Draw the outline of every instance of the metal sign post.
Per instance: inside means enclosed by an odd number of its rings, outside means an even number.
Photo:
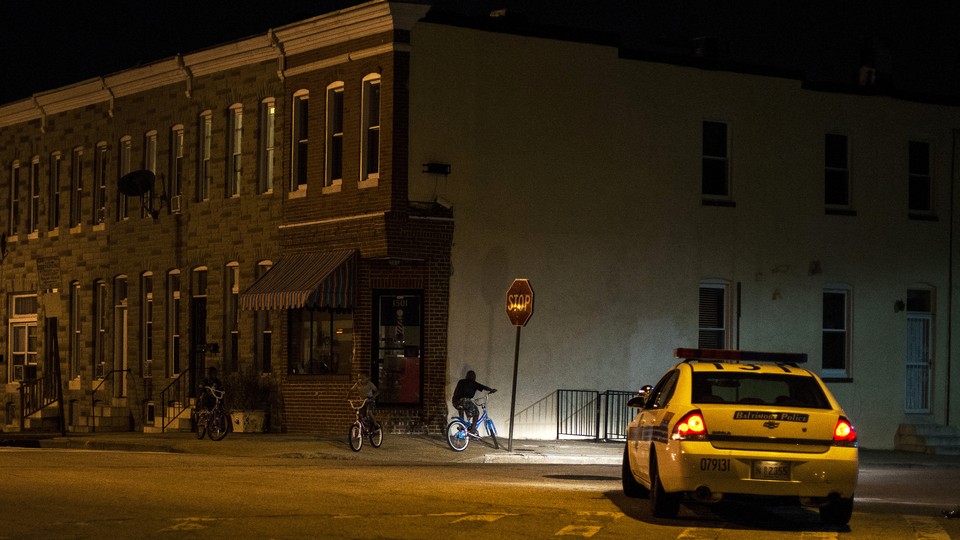
[[[518,368],[520,339],[521,328],[526,324],[533,312],[533,291],[527,279],[516,279],[508,290],[506,297],[506,312],[512,323],[516,328],[516,339],[510,411],[510,422],[507,451],[512,451]]]

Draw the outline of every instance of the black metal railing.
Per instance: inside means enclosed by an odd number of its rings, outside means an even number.
[[[579,390],[559,389],[557,393],[557,436],[588,437],[597,440],[625,440],[625,427],[630,421],[630,411],[626,404],[634,392],[609,390],[603,392],[588,390]]]
[[[189,383],[191,379],[188,370],[181,373],[166,386],[160,393],[161,419],[161,431],[165,431],[166,427],[182,415],[185,411],[189,410],[190,406],[191,389]],[[168,411],[170,414],[168,418]]]
[[[19,425],[21,432],[25,430],[25,419],[57,401],[58,396],[55,373],[50,373],[42,377],[20,381],[19,393],[20,403],[20,412]]]

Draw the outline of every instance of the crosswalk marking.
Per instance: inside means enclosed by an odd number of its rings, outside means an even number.
[[[934,518],[919,516],[904,515],[903,518],[911,527],[914,531],[916,540],[950,540],[950,536]]]
[[[555,533],[555,536],[578,536],[587,538],[591,537],[601,530],[602,527],[597,525],[567,525]]]
[[[679,540],[715,540],[719,537],[721,530],[717,529],[695,528],[687,528],[680,533],[676,538]]]

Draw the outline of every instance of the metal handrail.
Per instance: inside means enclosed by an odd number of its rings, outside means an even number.
[[[57,398],[55,374],[51,373],[41,377],[20,381],[19,391],[20,403],[20,415],[19,422],[20,432],[24,431],[25,425],[25,418],[56,402]]]
[[[187,376],[190,370],[179,373],[161,392],[161,431],[165,433],[165,428],[189,409],[188,403],[190,387],[186,383],[191,377]],[[173,402],[181,404],[169,419],[167,417],[167,410]]]

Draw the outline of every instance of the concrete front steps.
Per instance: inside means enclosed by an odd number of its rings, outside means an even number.
[[[895,450],[920,453],[943,455],[960,455],[960,427],[931,424],[901,424],[895,436],[894,446]]]

